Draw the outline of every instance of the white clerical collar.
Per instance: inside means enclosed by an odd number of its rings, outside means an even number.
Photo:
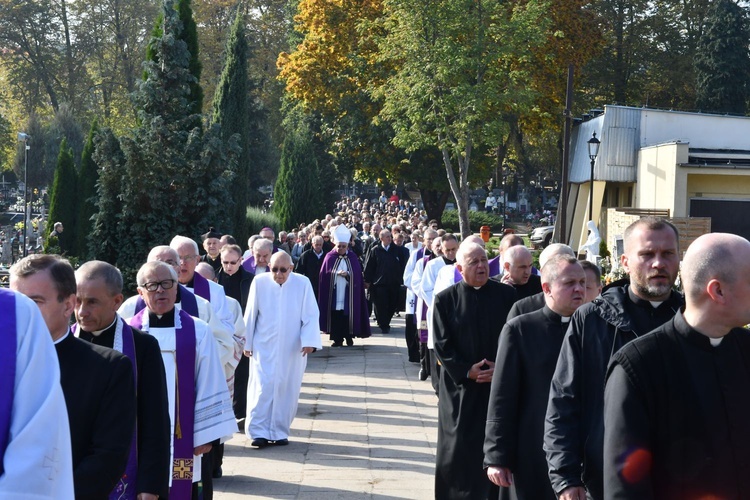
[[[571,317],[570,316],[564,317],[566,316],[561,316],[561,322],[564,323],[569,323],[571,319]]]
[[[107,330],[113,326],[117,320],[117,315],[115,315],[115,317],[112,323],[110,323],[110,325],[105,328],[101,330],[89,332],[94,336],[97,337],[103,332]]]
[[[261,267],[259,266],[260,267],[256,267],[256,274],[257,274],[261,273],[266,272],[267,268],[266,266]]]
[[[61,337],[53,342],[53,344],[57,345],[58,344],[67,338],[70,334],[70,329],[68,329],[68,331]]]
[[[654,309],[659,307],[663,302],[664,301],[649,301],[652,306]]]
[[[715,347],[716,347],[720,345],[724,337],[714,338],[709,337],[709,341],[712,346]]]

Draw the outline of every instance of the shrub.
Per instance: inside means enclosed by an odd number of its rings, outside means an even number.
[[[271,227],[277,234],[279,230],[285,229],[280,227],[278,218],[272,213],[264,213],[260,208],[254,207],[247,207],[247,224],[250,235],[258,234],[263,227]],[[241,242],[238,244],[242,245],[246,242]]]
[[[488,225],[493,232],[501,232],[503,228],[503,218],[500,216],[481,211],[470,211],[469,216],[470,226],[473,233],[479,233],[481,226]],[[459,227],[458,214],[457,210],[445,210],[441,218],[444,228],[449,229],[454,229],[453,232],[457,232]]]

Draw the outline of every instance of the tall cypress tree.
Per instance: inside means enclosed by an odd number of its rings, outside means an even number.
[[[121,247],[119,243],[119,222],[122,216],[124,203],[120,195],[123,191],[122,184],[125,179],[125,167],[126,159],[119,142],[110,129],[106,128],[94,137],[95,149],[92,159],[99,166],[96,190],[96,212],[94,217],[91,234],[88,244],[88,254],[97,259],[112,263],[118,262],[118,258]]]
[[[78,180],[78,195],[79,203],[76,227],[76,252],[79,257],[87,260],[90,256],[88,244],[93,226],[92,218],[96,212],[95,201],[96,201],[98,173],[96,163],[93,158],[94,148],[94,137],[98,132],[98,125],[95,120],[90,129],[82,154]]]
[[[234,223],[233,228],[219,228],[233,233],[237,241],[245,241],[249,238],[246,214],[249,197],[248,197],[250,169],[249,131],[248,71],[247,67],[248,49],[244,26],[245,22],[242,7],[238,5],[234,21],[227,41],[225,62],[221,77],[214,96],[213,105],[212,124],[220,125],[223,139],[227,140],[236,133],[241,150],[238,161],[236,177],[231,187],[231,195],[235,203],[235,209],[232,219]]]
[[[274,191],[274,212],[279,219],[282,229],[292,229],[302,222],[309,222],[319,215],[319,195],[317,191],[319,182],[319,173],[312,138],[306,127],[300,127],[295,130],[288,132],[283,144],[280,169]]]
[[[748,27],[747,13],[744,8],[729,0],[715,0],[705,21],[705,26],[697,47],[695,62],[697,76],[696,95],[696,107],[705,111],[742,114],[746,114],[748,91],[747,82],[750,75],[750,54],[748,50],[748,41],[750,34]]]
[[[198,115],[202,113],[204,95],[200,82],[202,71],[202,64],[199,58],[199,47],[196,22],[195,24],[190,0],[177,0],[176,7],[171,1],[172,8],[177,10],[182,26],[175,34],[179,40],[185,41],[189,59],[188,67],[195,80],[189,83],[190,92],[188,98],[190,105],[190,113]],[[165,14],[163,8],[157,17],[151,33],[151,40],[146,47],[146,61],[159,62],[159,56],[155,41],[161,40],[165,32],[164,26]],[[148,70],[144,70],[143,79],[146,80],[148,76]]]
[[[58,245],[53,241],[48,241],[44,251],[53,250],[55,246],[59,247],[60,253],[75,254],[76,232],[75,224],[77,219],[78,196],[76,190],[77,178],[72,149],[68,147],[67,140],[63,139],[61,143],[54,178],[50,203],[49,223],[48,231],[51,232],[53,223],[59,222],[63,223],[64,231],[58,239]]]

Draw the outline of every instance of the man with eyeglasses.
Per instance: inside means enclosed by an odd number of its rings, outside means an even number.
[[[178,282],[176,294],[176,307],[183,310],[193,317],[201,319],[208,324],[217,343],[217,347],[227,380],[233,376],[236,365],[235,352],[238,347],[233,338],[234,323],[228,328],[225,322],[221,321],[209,302]],[[180,270],[180,262],[177,252],[168,246],[162,245],[152,248],[147,257],[147,262],[161,261],[167,264],[174,269],[177,274]],[[127,321],[147,306],[144,300],[140,295],[135,295],[124,302],[118,310],[118,314]]]
[[[201,475],[207,472],[202,466],[202,456],[211,450],[211,443],[233,434],[237,430],[225,376],[210,328],[206,323],[175,307],[178,280],[174,268],[163,262],[154,261],[144,264],[137,273],[138,292],[148,306],[130,319],[129,324],[155,337],[159,342],[167,380],[171,429],[173,438],[171,480],[169,497],[178,499],[195,498],[212,498],[210,468],[206,478]]]
[[[247,412],[246,435],[252,440],[251,445],[260,449],[271,444],[288,445],[289,430],[296,413],[303,375],[306,367],[307,355],[322,347],[319,326],[319,311],[309,279],[292,272],[292,259],[286,252],[278,252],[270,259],[271,272],[256,276],[252,283],[245,313],[246,333],[245,354],[250,357],[250,380],[247,393]]]

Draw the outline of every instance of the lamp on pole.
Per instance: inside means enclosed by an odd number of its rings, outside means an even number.
[[[589,210],[589,220],[593,220],[593,207],[594,185],[594,171],[595,161],[598,154],[600,145],[600,141],[596,138],[596,134],[594,131],[592,138],[588,142],[588,151],[591,163],[590,164],[591,168],[590,173],[590,187]]]
[[[23,257],[27,256],[27,216],[28,194],[28,153],[30,149],[29,140],[32,138],[27,134],[23,132],[19,132],[17,135],[19,141],[24,141],[24,202],[23,225],[23,246],[22,255]]]

